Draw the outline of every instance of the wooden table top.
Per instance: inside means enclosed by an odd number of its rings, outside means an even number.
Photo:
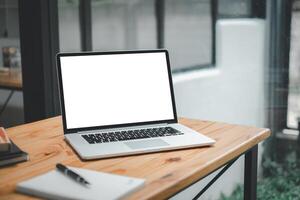
[[[22,88],[22,73],[20,69],[12,69],[6,72],[0,72],[0,88],[4,88],[11,89],[21,90]]]
[[[18,164],[10,167],[0,168],[0,199],[30,199],[34,197],[27,196],[14,192],[16,184],[31,177],[42,174],[55,168],[55,164],[59,162],[71,166],[135,177],[147,179],[144,187],[129,197],[129,199],[164,199],[171,196],[190,185],[244,152],[265,139],[271,134],[269,129],[251,127],[215,122],[185,119],[180,119],[181,123],[210,137],[216,140],[215,146],[209,147],[202,147],[190,149],[146,154],[133,156],[128,156],[92,161],[81,161],[68,144],[64,141],[61,118],[60,116],[7,129],[10,138],[23,150],[29,153],[30,157],[30,161]]]

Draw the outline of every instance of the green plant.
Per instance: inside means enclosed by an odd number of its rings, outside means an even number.
[[[295,151],[288,154],[282,163],[279,163],[270,159],[265,159],[262,165],[265,170],[265,177],[258,182],[257,189],[257,200],[300,200],[300,166],[299,157],[297,160],[297,155]],[[243,199],[243,189],[242,185],[238,185],[235,189],[230,196],[226,196],[223,194],[221,194],[220,200],[238,200]]]

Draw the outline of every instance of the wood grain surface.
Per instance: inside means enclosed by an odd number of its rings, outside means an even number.
[[[21,70],[17,69],[16,70],[12,69],[7,72],[1,72],[0,75],[0,88],[4,88],[20,90],[22,89],[22,75]]]
[[[23,150],[29,153],[30,157],[30,161],[18,164],[10,167],[0,168],[0,199],[34,199],[32,197],[19,194],[14,191],[17,183],[34,176],[42,174],[55,168],[55,164],[60,162],[66,165],[105,172],[131,176],[146,179],[146,184],[142,189],[131,195],[128,199],[164,199],[171,196],[200,179],[265,139],[271,134],[269,129],[229,124],[217,122],[205,121],[186,119],[179,119],[181,123],[216,140],[215,146],[209,147],[202,147],[189,149],[121,157],[90,161],[82,161],[64,140],[61,118],[61,116],[7,129],[8,134],[13,141]]]

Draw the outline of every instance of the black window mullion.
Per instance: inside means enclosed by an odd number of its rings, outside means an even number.
[[[79,16],[80,26],[81,44],[81,50],[84,51],[92,51],[92,35],[91,10],[91,0],[80,0],[79,7]]]
[[[256,18],[265,18],[266,16],[266,0],[251,0],[251,17]]]
[[[212,50],[211,61],[211,65],[214,65],[216,60],[216,29],[216,24],[218,16],[218,0],[211,0],[211,17],[212,23],[211,21],[212,28],[211,26],[212,32],[212,42],[211,46]]]
[[[164,34],[165,12],[165,0],[155,0],[155,11],[156,23],[157,41],[157,48],[164,48]]]
[[[291,1],[279,0],[275,1],[269,0],[269,2],[273,9],[270,18],[270,25],[271,29],[270,34],[270,60],[268,76],[269,80],[269,107],[271,108],[268,117],[269,121],[268,124],[275,133],[280,131],[287,127],[287,115],[288,95],[289,73],[289,61],[290,39],[291,13]]]

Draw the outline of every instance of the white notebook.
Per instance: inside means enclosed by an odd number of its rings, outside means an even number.
[[[57,170],[53,170],[47,173],[19,183],[16,188],[17,191],[23,193],[39,197],[50,199],[88,199],[90,200],[95,199],[99,200],[100,199],[110,200],[115,199],[121,199],[133,192],[144,185],[145,181],[144,179],[141,179],[105,173],[84,169],[69,167],[83,177],[91,184],[88,188],[76,182],[62,173]]]

